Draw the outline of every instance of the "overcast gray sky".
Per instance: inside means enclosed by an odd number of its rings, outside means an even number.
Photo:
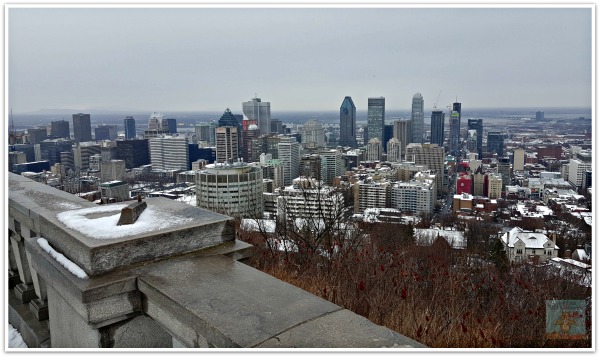
[[[344,96],[351,95],[359,110],[365,110],[368,96],[385,96],[388,109],[408,109],[415,91],[423,94],[426,108],[431,108],[441,90],[438,106],[444,108],[458,97],[465,107],[589,107],[592,100],[592,9],[543,8],[417,9],[413,8],[255,9],[241,8],[219,9],[200,8],[186,9],[90,9],[8,8],[9,106],[17,113],[48,108],[183,111],[219,111],[229,106],[234,112],[241,112],[241,103],[257,94],[262,100],[271,102],[271,110],[338,110]]]

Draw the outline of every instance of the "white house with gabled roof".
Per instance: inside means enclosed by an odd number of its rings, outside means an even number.
[[[523,262],[530,260],[539,259],[540,262],[544,262],[550,259],[557,257],[559,248],[552,239],[548,238],[545,234],[531,231],[526,231],[518,227],[516,227],[503,234],[500,238],[504,244],[507,255],[509,260],[516,263]]]

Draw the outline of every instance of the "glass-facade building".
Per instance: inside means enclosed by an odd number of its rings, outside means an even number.
[[[92,141],[91,119],[89,114],[77,113],[79,114],[73,114],[73,118],[74,140],[77,142],[83,142]]]
[[[411,118],[412,124],[412,142],[419,143],[423,143],[424,114],[424,101],[421,93],[417,93],[413,95],[412,104]]]
[[[356,135],[356,107],[353,102],[351,96],[346,96],[343,101],[340,107],[340,133],[339,146],[348,146],[353,148],[357,148]]]
[[[380,143],[384,141],[385,105],[385,97],[377,97],[375,98],[368,98],[368,114],[367,118],[368,132],[368,138],[367,142],[374,138],[378,139]]]
[[[441,147],[443,147],[444,141],[444,129],[445,115],[442,110],[433,110],[431,116],[431,143],[436,144]]]
[[[130,140],[130,139],[134,139],[136,138],[136,134],[135,119],[131,116],[127,116],[124,120],[125,135],[125,139]]]
[[[477,139],[476,140],[476,149],[478,154],[478,158],[481,159],[482,157],[483,134],[483,119],[468,119],[468,129],[471,130],[476,130]]]

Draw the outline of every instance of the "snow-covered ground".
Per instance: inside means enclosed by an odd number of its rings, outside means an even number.
[[[9,322],[8,327],[8,339],[9,337],[8,346],[10,348],[29,348],[23,340],[21,335]]]

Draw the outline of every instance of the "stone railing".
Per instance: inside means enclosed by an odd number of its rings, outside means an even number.
[[[9,174],[9,321],[21,334],[29,347],[90,348],[167,348],[238,347],[277,348],[300,347],[328,348],[425,347],[421,344],[307,292],[238,262],[252,254],[251,246],[235,239],[234,223],[229,217],[163,198],[145,199],[147,206],[134,224],[117,226],[118,214],[127,203],[98,205],[14,174]]]

